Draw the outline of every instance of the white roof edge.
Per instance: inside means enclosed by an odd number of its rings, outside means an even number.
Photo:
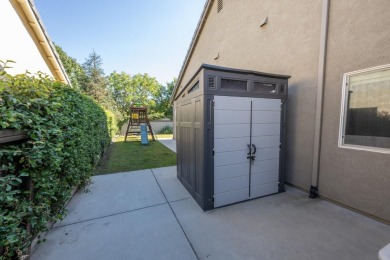
[[[40,44],[43,46],[37,46],[37,48],[43,48],[43,50],[46,54],[46,58],[48,59],[52,56],[55,58],[50,61],[51,64],[47,64],[51,70],[55,79],[62,81],[64,83],[71,85],[71,82],[61,61],[59,55],[56,50],[44,26],[37,10],[34,4],[34,0],[9,0],[12,1],[17,2],[20,6],[24,16],[28,22],[33,22],[31,23],[39,25],[37,26],[30,26],[36,37],[38,41],[41,38],[38,36],[43,36],[43,42]],[[50,53],[46,50],[49,49]]]
[[[173,91],[171,98],[171,102],[173,102],[174,96],[175,96],[183,77],[185,71],[188,65],[189,61],[194,49],[203,26],[206,20],[206,18],[208,14],[214,0],[207,0],[204,6],[204,8],[201,15],[193,36],[188,50],[184,60],[183,64],[179,73],[178,79]]]
[[[60,58],[59,54],[58,54],[54,45],[50,38],[44,25],[41,21],[40,15],[35,7],[34,0],[28,0],[30,4],[31,8],[46,39],[54,55],[60,69],[64,77],[67,82],[67,84],[71,85],[71,82],[68,76]]]

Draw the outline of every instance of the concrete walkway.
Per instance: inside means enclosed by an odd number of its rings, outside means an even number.
[[[172,139],[158,139],[158,141],[171,150],[176,153],[176,140]]]
[[[68,206],[69,213],[67,217],[53,228],[46,237],[47,241],[38,247],[32,258],[36,260],[55,259],[170,259],[377,259],[378,251],[390,241],[390,227],[374,220],[322,200],[308,200],[306,194],[289,187],[287,192],[226,207],[204,213],[176,178],[176,166],[156,169],[97,176],[93,178],[93,182],[88,188],[90,193],[78,192]]]

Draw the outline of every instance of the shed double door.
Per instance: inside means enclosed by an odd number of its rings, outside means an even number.
[[[281,99],[275,99],[240,97],[219,96],[214,96],[214,207],[217,207],[267,195],[277,193],[279,184],[280,128],[281,130]]]

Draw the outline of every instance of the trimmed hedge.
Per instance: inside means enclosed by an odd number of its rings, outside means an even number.
[[[115,115],[112,111],[105,109],[104,110],[107,117],[107,123],[109,131],[111,137],[113,137],[118,133],[119,129],[118,123],[117,119]]]
[[[27,74],[14,76],[0,74],[0,130],[9,129],[25,130],[30,139],[25,143],[0,146],[0,259],[11,259],[16,257],[26,250],[30,244],[33,237],[45,230],[48,222],[64,218],[65,211],[64,207],[74,187],[81,187],[88,183],[93,171],[94,167],[111,140],[105,111],[90,98],[64,84],[54,81],[42,74],[32,76]]]

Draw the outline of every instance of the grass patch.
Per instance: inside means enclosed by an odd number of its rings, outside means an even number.
[[[128,136],[127,142],[124,142],[124,137],[119,137],[107,150],[95,170],[95,175],[130,171],[154,168],[164,167],[176,165],[176,154],[166,147],[157,141],[149,141],[149,145],[142,145],[139,136]]]

